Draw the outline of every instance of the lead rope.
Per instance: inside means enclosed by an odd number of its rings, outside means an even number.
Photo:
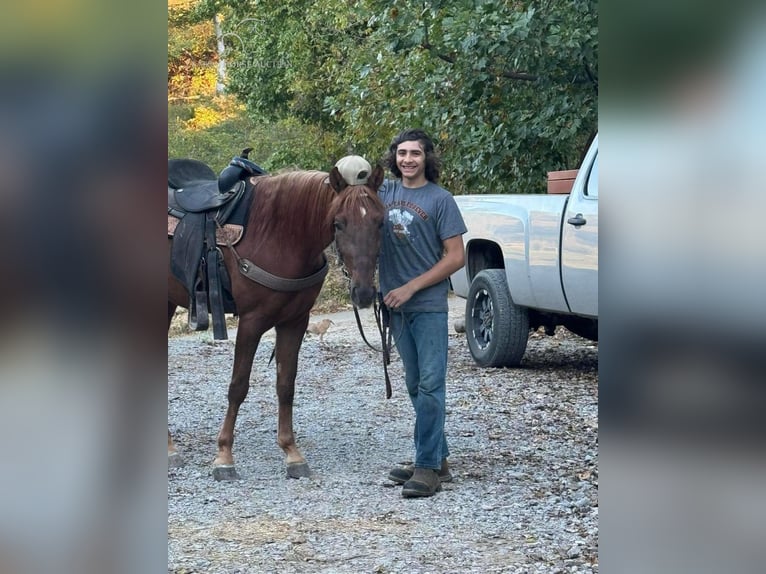
[[[378,293],[378,297],[375,301],[373,306],[376,323],[381,339],[381,349],[376,348],[367,339],[361,320],[357,306],[353,303],[353,310],[358,329],[365,344],[375,352],[382,353],[383,359],[384,374],[386,393],[386,399],[390,399],[392,395],[392,388],[387,368],[390,363],[391,335],[389,327],[389,318],[388,311],[382,301],[382,294]],[[335,248],[336,261],[348,283],[350,284],[351,279],[346,268],[339,251]]]
[[[390,329],[390,314],[382,299],[382,294],[378,292],[378,297],[374,304],[374,311],[376,319],[376,323],[378,327],[381,338],[384,371],[386,387],[386,398],[389,399],[392,393],[390,381],[387,368],[391,361],[390,354],[392,342],[392,337]]]
[[[391,337],[388,319],[388,312],[384,305],[376,300],[373,306],[376,323],[381,339],[382,349],[377,349],[367,340],[356,305],[353,306],[355,317],[359,331],[365,343],[374,351],[382,353],[383,359],[384,374],[386,393],[386,399],[390,399],[392,395],[392,389],[387,367],[390,362],[390,353]],[[382,296],[378,293],[378,300]]]

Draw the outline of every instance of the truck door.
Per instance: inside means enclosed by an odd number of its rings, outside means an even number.
[[[582,164],[568,201],[562,225],[561,273],[564,292],[571,312],[580,315],[598,317],[598,159],[596,138]]]

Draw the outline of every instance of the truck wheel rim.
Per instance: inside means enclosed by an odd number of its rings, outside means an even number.
[[[475,341],[480,349],[486,349],[491,343],[494,311],[492,299],[484,288],[476,293],[472,310],[472,334]]]

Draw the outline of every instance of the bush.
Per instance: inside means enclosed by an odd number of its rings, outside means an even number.
[[[291,168],[328,171],[336,161],[346,153],[341,143],[332,135],[319,128],[306,125],[297,120],[283,120],[275,123],[255,120],[247,114],[243,106],[232,96],[198,98],[195,102],[168,102],[168,158],[191,158],[205,162],[217,171],[226,166],[234,155],[239,154],[245,147],[253,147],[250,159],[272,172]]]

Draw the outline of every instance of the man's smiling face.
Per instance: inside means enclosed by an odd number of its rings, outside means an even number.
[[[425,171],[426,158],[423,146],[419,141],[406,141],[399,144],[396,151],[396,164],[402,175],[402,181],[410,187],[417,187],[426,184]]]

